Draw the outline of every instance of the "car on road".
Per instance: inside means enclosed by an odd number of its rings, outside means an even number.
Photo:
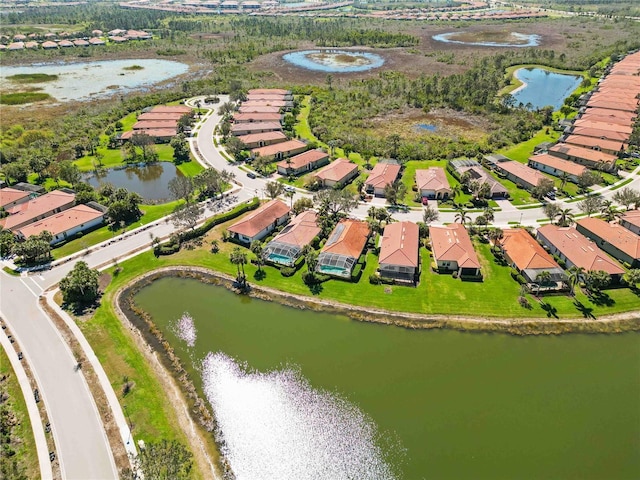
[[[256,174],[252,172],[248,172],[247,175],[247,177],[254,179],[256,178]]]
[[[427,197],[422,197],[422,205],[426,205],[424,206],[428,205],[428,201]]]
[[[284,190],[287,192],[292,192],[292,193],[296,191],[294,187],[288,185],[284,187]]]

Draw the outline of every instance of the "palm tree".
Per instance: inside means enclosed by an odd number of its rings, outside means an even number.
[[[490,206],[486,206],[483,211],[483,215],[486,219],[488,223],[492,223],[495,217],[494,216],[494,209]]]
[[[500,248],[501,246],[500,240],[504,237],[504,233],[502,229],[498,228],[494,228],[489,231],[488,235],[490,240],[493,244],[493,248]]]
[[[550,272],[545,270],[539,273],[536,278],[537,290],[538,297],[539,295],[540,290],[541,286],[550,282],[552,278],[552,276]]]
[[[454,204],[456,203],[455,198],[462,192],[462,188],[460,184],[455,184],[451,189],[451,197]]]
[[[583,277],[585,273],[585,267],[578,267],[574,265],[568,271],[568,281],[570,288],[570,292],[572,296],[575,296],[575,288],[579,283]]]
[[[458,222],[464,225],[468,222],[472,221],[471,220],[470,216],[468,215],[464,206],[459,205],[456,208],[455,222]]]
[[[613,203],[610,199],[603,201],[601,209],[602,219],[608,222],[610,222],[620,217],[622,214]]]
[[[574,221],[572,210],[569,207],[564,209],[560,209],[557,215],[558,221],[558,225],[565,227],[570,226]]]
[[[570,175],[566,172],[561,172],[563,173],[559,176],[560,182],[560,190],[563,191],[566,184],[570,179]]]
[[[554,222],[553,221],[557,216],[561,209],[559,205],[555,203],[548,203],[544,205],[543,209],[545,213],[545,215],[549,218],[550,222]]]
[[[232,264],[236,265],[237,269],[237,282],[243,285],[245,284],[245,276],[244,265],[247,264],[247,254],[240,249],[240,247],[235,247],[230,255],[230,260]]]
[[[295,194],[295,192],[293,191],[285,191],[284,194],[284,196],[290,199],[290,208],[293,209],[293,201]]]
[[[258,267],[258,271],[261,271],[261,267],[263,264],[263,243],[257,240],[251,243],[250,248],[251,252],[256,256],[256,263]]]

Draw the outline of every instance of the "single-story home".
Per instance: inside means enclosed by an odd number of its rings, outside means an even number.
[[[154,142],[159,143],[165,143],[170,141],[173,137],[177,135],[177,128],[156,128],[154,129],[148,129],[132,130],[124,132],[118,136],[119,140],[123,141],[130,140],[134,135],[139,134],[144,134],[152,137]]]
[[[299,175],[316,169],[328,163],[329,163],[329,155],[325,152],[319,149],[313,149],[315,150],[310,150],[281,161],[277,163],[277,172],[283,175]]]
[[[490,188],[490,196],[493,198],[509,197],[507,188],[489,174],[476,160],[464,159],[462,160],[454,160],[449,162],[450,167],[460,179],[463,173],[468,172],[472,180],[476,180],[482,184],[487,183]]]
[[[417,189],[421,197],[424,197],[432,199],[446,199],[452,194],[452,190],[447,179],[444,169],[440,167],[431,167],[427,169],[419,169],[415,171]]]
[[[178,121],[185,113],[175,112],[162,112],[150,111],[139,114],[137,118],[138,121],[173,121],[176,126]]]
[[[395,182],[401,170],[401,166],[396,163],[382,162],[378,162],[373,168],[365,181],[364,189],[368,193],[380,197],[385,197],[385,188]]]
[[[242,218],[229,227],[228,230],[233,238],[243,243],[248,244],[256,240],[260,240],[273,231],[276,227],[288,222],[290,215],[290,209],[285,203],[277,199],[273,199]]]
[[[290,90],[274,88],[266,88],[262,89],[258,88],[259,89],[251,89],[247,91],[248,95],[257,94],[275,94],[282,95],[286,97],[292,98],[292,93]]]
[[[30,200],[31,196],[30,192],[8,187],[0,189],[0,208],[6,210],[11,208],[19,204],[26,202]]]
[[[238,111],[241,113],[277,113],[281,111],[280,107],[271,106],[255,105],[244,105],[244,104],[239,107]]]
[[[591,149],[562,143],[558,143],[549,149],[548,153],[552,155],[584,165],[591,168],[602,169],[606,171],[614,171],[616,167],[617,156]]]
[[[28,201],[14,206],[6,210],[10,215],[0,220],[0,226],[14,232],[24,226],[65,210],[72,207],[75,202],[75,194],[65,192],[60,190],[56,190]]]
[[[612,130],[605,130],[589,127],[577,127],[571,126],[565,130],[565,134],[572,135],[577,135],[591,137],[595,138],[602,139],[614,140],[620,142],[625,142],[629,140],[629,135],[623,132],[619,132]]]
[[[292,156],[303,152],[307,150],[307,144],[298,140],[289,140],[287,141],[252,149],[252,157],[259,156],[273,160],[278,160]]]
[[[34,235],[38,235],[46,230],[53,235],[52,245],[59,243],[68,239],[79,233],[100,225],[104,222],[105,213],[94,209],[86,205],[78,205],[45,218],[37,222],[32,223],[15,230],[16,235],[22,239],[26,239]]]
[[[271,131],[273,132],[268,132],[245,135],[237,137],[244,144],[247,149],[257,148],[287,141],[286,135],[281,131]]]
[[[386,225],[382,236],[379,257],[379,272],[380,276],[396,280],[414,283],[418,280],[420,272],[419,237],[419,229],[416,223],[406,221],[401,222],[391,223]]]
[[[263,258],[267,261],[286,266],[292,266],[300,256],[304,247],[310,244],[316,236],[320,234],[321,230],[317,224],[317,213],[311,210],[306,210],[292,219],[290,223],[285,226],[282,231],[275,236],[263,249]]]
[[[565,172],[568,176],[569,180],[575,183],[578,181],[578,177],[588,170],[585,166],[551,155],[547,153],[543,153],[530,157],[528,162],[529,166],[538,170],[548,173],[557,177],[561,177]]]
[[[611,140],[585,136],[581,135],[570,135],[563,139],[563,143],[574,145],[595,150],[614,155],[618,157],[627,149],[627,143],[615,140]]]
[[[320,273],[345,278],[350,278],[354,267],[363,251],[365,247],[370,234],[369,226],[366,222],[352,219],[343,219],[338,223],[329,236],[318,257],[317,262],[316,271]]]
[[[519,272],[525,279],[528,283],[537,283],[538,276],[543,272],[548,272],[551,276],[551,281],[560,284],[564,283],[566,277],[564,271],[544,248],[524,229],[504,229],[503,236],[500,245],[509,264]]]
[[[552,224],[548,224],[539,228],[537,232],[537,237],[544,245],[548,247],[551,253],[556,255],[566,262],[566,268],[570,268],[574,266],[584,268],[586,272],[595,271],[603,271],[607,272],[615,283],[619,282],[620,278],[625,272],[624,268],[616,261],[611,258],[594,243],[579,232],[573,227],[562,227]]]
[[[539,185],[539,183],[547,178],[544,174],[537,170],[529,167],[519,162],[510,160],[499,163],[495,165],[495,170],[511,181],[527,190],[532,190]]]
[[[277,107],[278,109],[289,110],[293,107],[293,102],[284,100],[250,100],[242,103],[243,106],[248,107]]]
[[[626,212],[619,220],[620,225],[626,228],[632,232],[636,234],[640,235],[640,210],[637,209]]]
[[[338,158],[318,171],[315,176],[321,183],[325,187],[340,187],[344,185],[349,181],[358,175],[358,168],[357,164],[351,162],[345,158]]]
[[[277,121],[275,122],[261,122],[239,123],[235,123],[231,125],[231,133],[236,136],[240,136],[250,134],[261,133],[275,131],[282,131],[282,125]]]
[[[235,113],[233,117],[234,123],[241,123],[264,122],[281,122],[283,116],[279,113]]]
[[[433,258],[439,272],[457,272],[459,276],[470,277],[477,277],[481,276],[481,266],[467,230],[462,224],[455,223],[447,226],[430,226],[429,231],[430,241],[432,249]]]
[[[618,224],[612,224],[600,219],[591,217],[587,217],[577,221],[576,225],[576,229],[581,233],[592,240],[603,250],[618,260],[629,264],[632,268],[636,268],[640,267],[640,236]]]

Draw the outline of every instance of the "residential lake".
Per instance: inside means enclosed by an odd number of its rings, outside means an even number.
[[[94,187],[98,187],[102,184],[109,183],[113,184],[117,188],[125,188],[130,191],[137,192],[147,203],[157,203],[170,200],[171,196],[168,186],[169,182],[177,176],[182,176],[182,174],[172,162],[156,162],[149,164],[135,165],[119,168],[101,170],[87,174],[84,180]]]
[[[50,95],[58,102],[85,100],[98,97],[103,97],[116,94],[125,94],[135,90],[144,90],[154,85],[187,72],[189,67],[183,63],[165,60],[147,59],[132,59],[130,60],[118,60],[69,63],[34,64],[26,66],[3,66],[0,72],[0,88],[4,91],[21,91],[25,88],[10,81],[6,77],[21,74],[37,74],[58,75],[58,80],[48,82],[31,84],[28,87],[39,87],[41,91]]]
[[[568,96],[579,87],[583,79],[579,76],[551,72],[540,68],[522,68],[515,71],[514,76],[524,84],[512,92],[517,104],[522,103],[524,106],[530,103],[533,109],[541,108],[549,105],[553,107],[554,111],[559,110]]]
[[[516,336],[437,330],[415,330],[353,321],[343,316],[294,309],[244,296],[192,279],[163,277],[137,293],[135,302],[150,314],[212,404],[227,447],[229,460],[239,480],[248,478],[309,479],[515,479],[553,478],[589,480],[637,478],[640,467],[640,338],[637,333],[611,335]],[[174,325],[187,312],[179,329]]]

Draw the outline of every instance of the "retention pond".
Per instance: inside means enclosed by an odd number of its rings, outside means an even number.
[[[530,104],[533,109],[541,108],[549,105],[553,107],[554,111],[559,109],[563,104],[565,99],[579,86],[583,77],[553,72],[539,68],[520,68],[514,72],[514,76],[524,84],[512,92],[517,104],[521,103],[524,105]]]
[[[319,479],[355,478],[456,479],[562,478],[567,479],[633,478],[640,469],[640,334],[512,337],[500,334],[473,334],[447,330],[419,331],[352,321],[345,317],[297,309],[233,294],[224,288],[189,279],[164,277],[143,288],[135,297],[136,304],[150,314],[213,406],[226,443],[226,453],[238,478]]]

